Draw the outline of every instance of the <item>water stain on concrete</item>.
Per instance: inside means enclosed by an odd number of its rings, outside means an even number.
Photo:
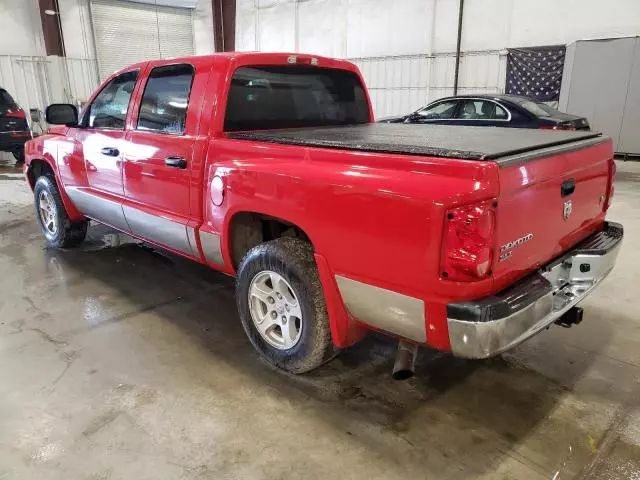
[[[104,478],[203,479],[348,478],[373,480],[396,478],[489,479],[637,479],[640,460],[640,428],[631,428],[640,416],[640,359],[635,348],[640,341],[637,286],[640,262],[633,248],[625,248],[612,275],[586,302],[585,322],[569,330],[553,328],[507,354],[485,361],[468,361],[424,349],[418,358],[415,378],[399,383],[390,378],[395,342],[374,334],[309,375],[292,376],[273,369],[257,356],[244,335],[236,312],[232,279],[94,224],[87,243],[81,249],[57,251],[44,248],[32,216],[23,223],[4,232],[0,246],[0,267],[11,275],[0,276],[0,366],[0,471],[8,479],[26,479],[62,478]],[[627,245],[640,242],[640,230],[632,221],[640,215],[636,180],[619,180],[612,218],[625,223]]]

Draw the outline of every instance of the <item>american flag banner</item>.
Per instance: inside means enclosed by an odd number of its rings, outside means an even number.
[[[525,96],[545,102],[559,101],[559,98],[566,50],[565,46],[546,46],[539,47],[508,49],[506,83],[506,93]]]

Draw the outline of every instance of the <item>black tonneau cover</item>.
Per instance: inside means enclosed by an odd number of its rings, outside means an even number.
[[[503,159],[509,163],[517,160],[515,156],[545,149],[551,154],[582,147],[605,140],[600,133],[588,131],[557,131],[511,128],[434,125],[417,125],[374,123],[373,124],[302,128],[228,133],[228,138],[272,143],[399,154],[454,158],[473,160],[494,160]]]

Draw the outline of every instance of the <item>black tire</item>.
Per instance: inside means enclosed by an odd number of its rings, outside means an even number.
[[[36,216],[43,235],[49,247],[58,248],[68,248],[77,246],[83,242],[87,234],[88,221],[72,222],[67,213],[59,193],[55,179],[51,176],[47,175],[41,175],[37,180],[34,189],[34,193]],[[51,225],[55,225],[55,228],[45,226],[40,210],[41,204],[42,192],[45,192],[52,200],[55,206],[55,212],[52,216],[53,219]]]
[[[15,159],[16,159],[16,163],[15,166],[20,166],[24,164],[25,158],[24,150],[23,148],[18,150],[14,150],[12,153]]]
[[[239,264],[236,280],[236,300],[240,317],[244,330],[255,349],[271,364],[288,372],[296,374],[308,372],[331,360],[338,352],[331,340],[328,313],[311,245],[307,242],[296,238],[284,237],[261,244],[251,249]],[[252,319],[249,303],[249,290],[254,277],[264,271],[271,271],[280,275],[289,283],[297,298],[302,312],[302,326],[299,340],[292,348],[284,350],[273,347],[261,336]]]

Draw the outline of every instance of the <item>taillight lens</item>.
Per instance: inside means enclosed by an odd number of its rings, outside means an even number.
[[[455,208],[448,211],[446,217],[444,247],[442,257],[442,277],[449,280],[462,281],[475,281],[487,277],[490,273],[493,260],[495,220],[495,209],[493,200],[476,204]]]
[[[20,108],[19,108],[15,110],[10,110],[5,113],[5,116],[15,118],[22,118],[26,119],[26,113]]]
[[[614,159],[610,160],[609,176],[607,188],[607,194],[606,201],[604,207],[604,211],[606,212],[610,206],[612,202],[614,194],[615,188],[615,179],[617,168]]]
[[[558,124],[544,124],[539,126],[540,129],[559,130],[567,130],[574,131],[576,130],[575,126],[571,123],[562,123]]]

